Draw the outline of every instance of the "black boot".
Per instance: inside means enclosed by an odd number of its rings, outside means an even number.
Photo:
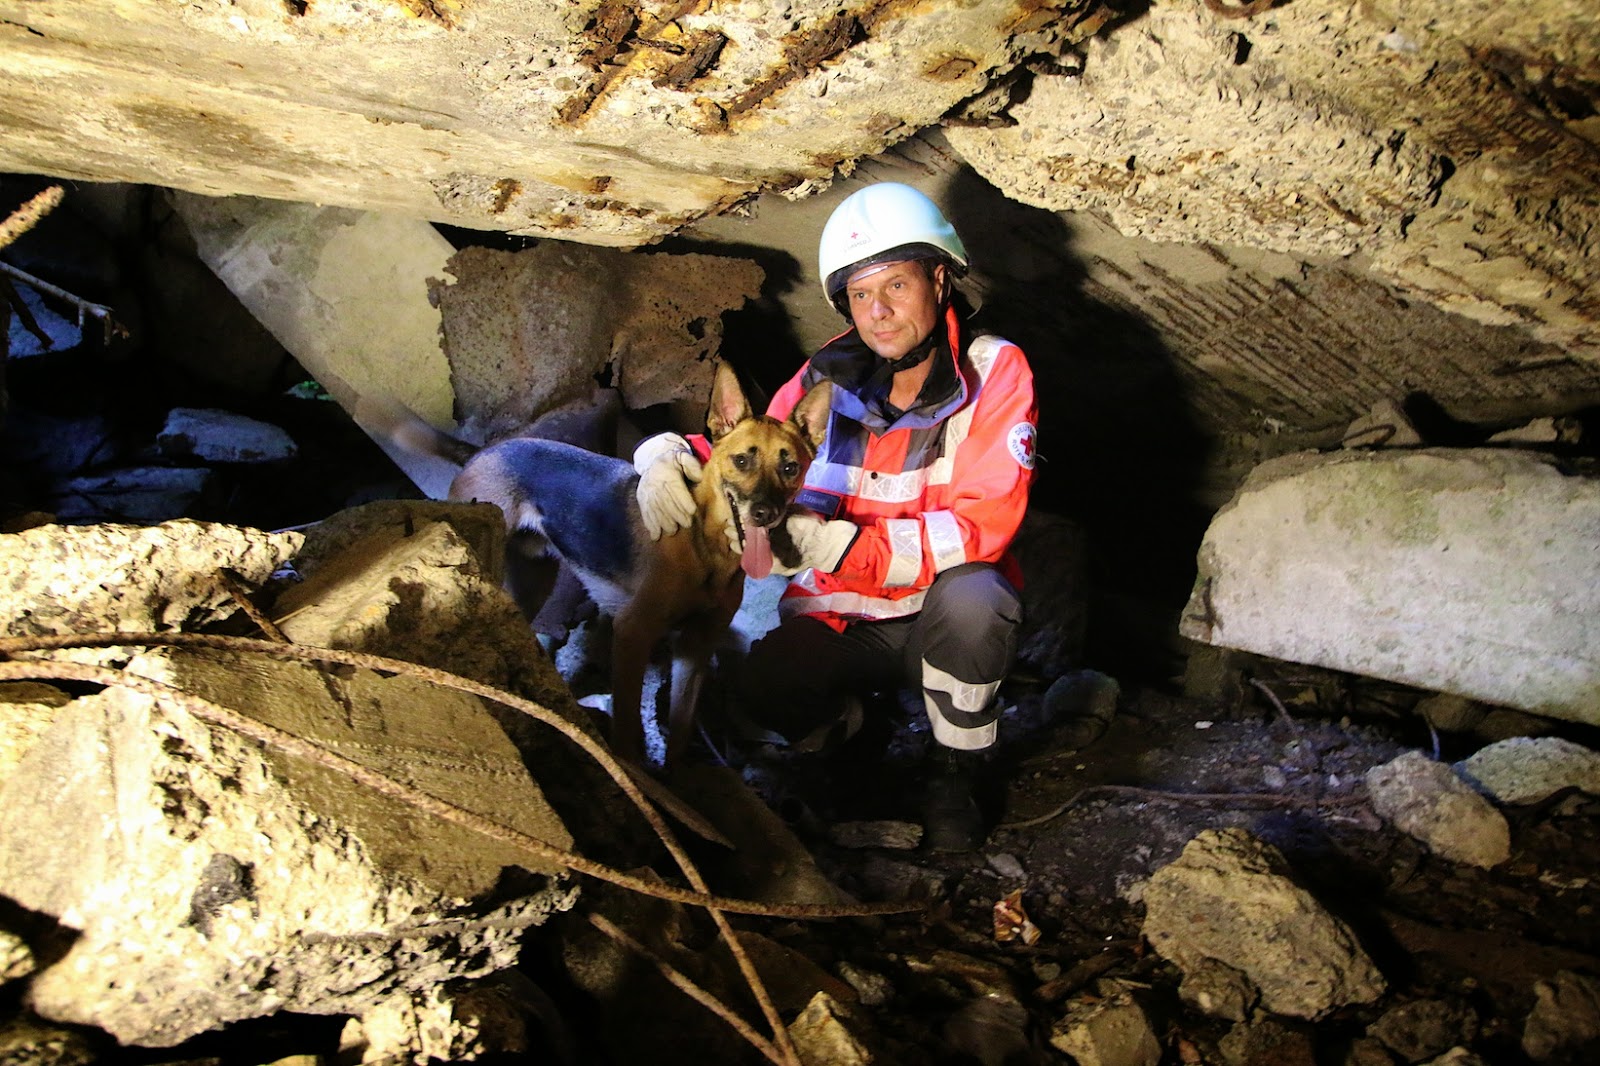
[[[975,787],[980,758],[977,752],[965,752],[935,744],[925,757],[926,769],[923,798],[923,845],[928,851],[943,852],[971,851],[980,848],[987,836],[985,820],[976,796]]]

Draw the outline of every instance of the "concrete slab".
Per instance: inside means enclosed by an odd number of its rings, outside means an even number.
[[[379,397],[400,402],[437,427],[454,429],[450,371],[440,341],[440,314],[430,301],[428,279],[442,277],[454,247],[426,221],[390,215],[242,197],[219,199],[177,192],[173,204],[193,234],[200,257],[286,349],[349,412],[359,397]],[[376,441],[430,498],[443,498],[455,470],[446,463],[404,453],[382,440]]]
[[[1404,683],[1576,722],[1600,724],[1600,479],[1570,476],[1548,457],[1528,451],[1488,449],[1424,449],[1353,454],[1300,453],[1262,464],[1215,517],[1200,548],[1198,578],[1179,631],[1198,641]]]

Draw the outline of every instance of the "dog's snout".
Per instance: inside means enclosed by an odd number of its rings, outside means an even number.
[[[770,527],[776,523],[781,513],[778,508],[769,503],[763,502],[755,502],[750,509],[750,517],[753,523],[762,527]]]

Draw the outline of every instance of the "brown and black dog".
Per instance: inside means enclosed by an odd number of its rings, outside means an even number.
[[[747,563],[758,577],[770,566],[769,550],[790,564],[793,548],[781,526],[829,421],[830,386],[825,382],[807,392],[786,421],[754,414],[732,368],[718,362],[706,421],[712,448],[700,481],[691,486],[696,516],[689,526],[653,541],[645,529],[635,497],[639,477],[629,462],[552,440],[528,437],[508,438],[478,449],[411,418],[406,425],[389,418],[385,431],[397,445],[463,464],[450,489],[449,498],[498,504],[514,537],[536,534],[575,573],[599,608],[613,619],[612,678],[612,745],[618,754],[643,766],[646,756],[641,706],[644,678],[654,650],[672,636],[672,684],[664,765],[672,765],[689,739],[696,704],[712,655],[741,603]]]

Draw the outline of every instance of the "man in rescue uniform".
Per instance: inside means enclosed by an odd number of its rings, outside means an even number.
[[[906,184],[880,183],[858,190],[839,205],[825,226],[819,245],[819,271],[827,297],[853,325],[818,351],[775,395],[767,413],[783,419],[810,385],[824,377],[834,382],[829,427],[797,502],[806,509],[785,522],[801,557],[799,566],[774,568],[793,577],[780,602],[780,624],[753,646],[741,678],[742,709],[750,719],[795,743],[814,737],[860,705],[861,694],[920,687],[935,743],[923,811],[927,847],[962,851],[982,844],[984,823],[970,790],[977,754],[996,741],[999,686],[1013,660],[1021,614],[1018,569],[1008,550],[1024,515],[1033,473],[1036,407],[1031,371],[1020,348],[994,335],[970,331],[951,304],[952,281],[968,269],[967,253],[954,229],[931,200]],[[685,523],[692,507],[684,480],[698,476],[698,461],[685,438],[667,434],[645,440],[636,453],[641,511],[656,536]]]

